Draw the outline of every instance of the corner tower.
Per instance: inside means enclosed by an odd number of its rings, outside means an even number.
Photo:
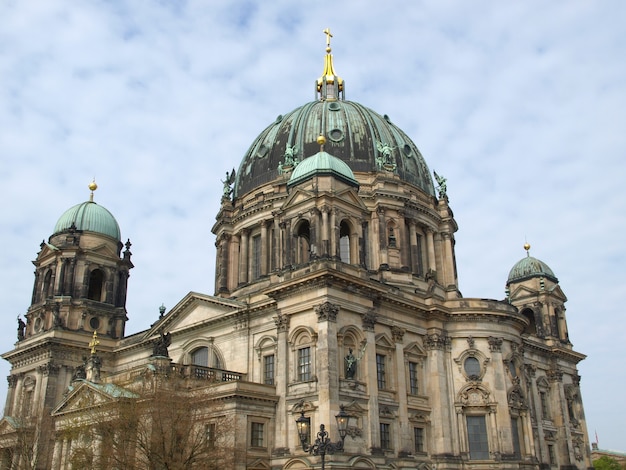
[[[94,202],[94,192],[98,187],[93,181],[89,186],[91,192],[90,199],[67,210],[58,220],[48,242],[42,242],[35,264],[35,279],[31,305],[28,310],[24,338],[29,338],[53,329],[93,332],[116,339],[124,336],[126,317],[126,294],[129,272],[133,265],[131,261],[130,241],[126,242],[123,254],[118,223],[108,210]]]

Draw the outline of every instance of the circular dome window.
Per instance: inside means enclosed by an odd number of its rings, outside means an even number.
[[[343,132],[339,129],[334,129],[330,131],[329,135],[330,139],[336,142],[338,142],[342,140],[343,138]]]
[[[328,106],[331,111],[337,111],[341,108],[340,107],[339,103],[335,102],[330,102]]]
[[[99,328],[100,324],[100,322],[98,318],[96,317],[92,317],[90,320],[90,325],[91,329],[96,330]]]

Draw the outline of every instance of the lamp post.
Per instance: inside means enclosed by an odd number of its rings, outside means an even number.
[[[317,455],[321,456],[322,470],[325,470],[325,455],[343,451],[345,437],[347,433],[350,416],[345,411],[342,404],[339,413],[335,416],[339,434],[341,441],[335,442],[330,441],[329,434],[325,429],[325,425],[321,424],[314,443],[309,445],[308,441],[310,433],[310,418],[304,416],[304,412],[301,410],[301,415],[296,421],[299,437],[304,451],[313,455]]]

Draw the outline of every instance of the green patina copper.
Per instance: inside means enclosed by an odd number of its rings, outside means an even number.
[[[514,265],[509,274],[507,284],[514,281],[519,281],[536,277],[545,277],[555,282],[559,282],[554,273],[548,265],[542,261],[530,256],[526,256]]]
[[[73,227],[77,230],[82,231],[99,233],[113,238],[117,240],[121,240],[121,235],[119,226],[113,215],[105,208],[92,201],[87,201],[74,206],[66,211],[58,220],[55,226],[53,234],[56,234],[68,231]]]
[[[357,187],[359,186],[350,167],[343,161],[323,151],[321,151],[310,157],[305,159],[297,165],[292,174],[287,186],[292,186],[300,183],[315,176],[324,175],[330,175],[351,185]]]

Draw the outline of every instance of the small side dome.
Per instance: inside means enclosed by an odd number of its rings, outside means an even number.
[[[74,206],[66,211],[58,220],[55,226],[53,234],[54,235],[70,230],[73,226],[76,230],[93,232],[103,234],[120,241],[121,239],[121,234],[119,226],[116,220],[108,210],[92,201],[87,201]]]
[[[297,165],[292,174],[288,183],[289,188],[290,187],[318,175],[330,175],[354,187],[360,186],[355,178],[353,173],[349,166],[343,161],[331,155],[324,151],[321,151],[316,154],[305,159]]]
[[[510,271],[508,277],[507,284],[512,282],[525,280],[535,277],[544,277],[558,283],[558,280],[554,273],[548,265],[542,261],[530,256],[529,253],[530,245],[526,243],[524,247],[527,252],[527,256],[516,263]]]

